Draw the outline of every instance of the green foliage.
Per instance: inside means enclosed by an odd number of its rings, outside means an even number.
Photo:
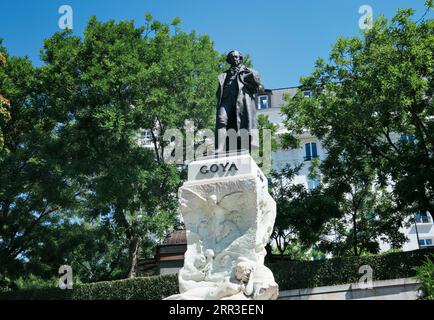
[[[10,110],[9,112],[10,107],[8,104],[7,99],[2,96],[2,92],[0,92],[0,153],[3,148],[4,141],[3,134],[3,129],[6,123],[6,122],[10,120]],[[5,56],[6,53],[3,51],[6,51],[1,48],[2,40],[0,37],[0,88],[3,88],[6,76],[4,72],[3,67],[6,63],[7,62],[7,58]]]
[[[30,290],[43,289],[49,287],[55,286],[58,282],[57,278],[48,279],[48,280],[32,275],[29,276],[25,278],[19,278],[15,281],[15,285],[16,285],[18,290]]]
[[[426,257],[426,261],[422,265],[415,268],[416,273],[416,277],[421,283],[421,288],[422,294],[421,299],[428,300],[434,300],[434,254],[429,257]]]
[[[89,284],[84,284],[74,285],[72,290],[62,290],[58,288],[50,288],[31,290],[24,290],[16,291],[0,294],[0,300],[161,300],[164,298],[178,293],[178,282],[177,275],[164,276],[130,279],[106,282],[101,282]]]
[[[305,250],[316,243],[319,239],[327,222],[334,218],[339,218],[342,214],[336,205],[334,199],[324,194],[321,188],[308,192],[303,185],[291,183],[293,179],[302,167],[292,168],[288,166],[279,172],[272,172],[271,177],[271,193],[277,205],[277,215],[272,238],[275,242],[277,250],[283,255],[291,243],[299,243]]]
[[[288,120],[284,123],[290,132],[296,134],[307,128],[314,135],[321,139],[328,152],[333,155],[340,155],[345,153],[348,160],[346,164],[356,169],[361,160],[374,170],[378,185],[384,186],[393,181],[393,194],[397,203],[401,210],[417,210],[434,212],[434,182],[433,177],[434,123],[432,119],[434,115],[433,101],[434,41],[434,21],[430,19],[415,22],[412,18],[413,10],[399,10],[391,22],[382,17],[377,19],[372,29],[363,34],[363,38],[340,38],[335,45],[327,62],[323,59],[317,59],[314,72],[309,76],[301,79],[303,89],[310,89],[313,93],[313,99],[304,99],[300,93],[281,109]],[[401,135],[405,135],[409,139],[401,139]]]
[[[426,249],[417,251],[358,257],[346,257],[338,258],[322,261],[282,261],[269,264],[270,269],[273,271],[276,281],[279,285],[280,290],[285,290],[316,287],[352,283],[357,283],[363,274],[358,273],[360,267],[364,265],[369,265],[373,270],[373,280],[383,280],[414,277],[416,274],[414,267],[421,265],[425,259],[425,255],[433,251],[432,249]]]
[[[279,147],[279,143],[277,138],[276,140],[276,134],[278,126],[272,123],[267,115],[262,115],[262,114],[257,117],[258,122],[259,136],[259,156],[262,161],[259,161],[258,164],[263,170],[264,174],[268,175],[271,170],[271,163],[272,161],[271,156],[271,152],[276,151]],[[270,139],[270,146],[266,140],[267,140]],[[265,130],[268,132],[264,135]]]
[[[117,279],[135,275],[137,257],[151,255],[156,242],[176,225],[177,201],[176,192],[181,182],[180,168],[164,162],[163,133],[170,128],[181,128],[186,120],[193,120],[198,129],[209,127],[215,116],[215,90],[222,60],[208,36],[182,32],[179,19],[175,19],[172,25],[156,21],[147,13],[145,26],[136,28],[133,21],[102,23],[94,17],[90,19],[82,37],[73,36],[70,31],[55,34],[46,40],[42,52],[43,66],[35,69],[28,59],[9,57],[5,48],[0,45],[0,50],[8,59],[6,66],[0,69],[1,92],[12,101],[10,121],[5,123],[0,119],[1,130],[4,136],[4,148],[0,149],[0,283],[8,287],[21,276],[26,281],[30,274],[50,280],[61,264],[71,264],[78,279],[84,282]],[[151,130],[155,138],[153,149],[140,147],[137,134],[142,130]]]
[[[57,160],[56,150],[57,139],[51,132],[55,124],[50,117],[50,113],[41,101],[43,95],[38,74],[27,58],[8,57],[8,62],[0,76],[1,90],[11,100],[10,119],[2,128],[4,136],[4,146],[0,152],[0,239],[0,282],[8,282],[24,270],[23,262],[34,247],[40,245],[45,234],[60,207],[71,207],[74,195],[74,184],[65,178],[65,172]],[[0,47],[1,52],[5,52],[5,48]]]
[[[335,200],[343,214],[340,218],[330,220],[324,229],[323,237],[319,244],[319,248],[323,251],[333,253],[334,256],[359,255],[370,253],[379,253],[379,240],[390,243],[392,248],[398,248],[407,240],[400,230],[404,224],[404,214],[394,207],[391,194],[384,188],[375,187],[371,170],[366,166],[363,172],[347,170],[353,166],[344,164],[337,170],[337,163],[332,164],[334,169],[330,169],[329,162],[334,157],[330,157],[322,164],[322,171],[325,176],[324,180],[327,184],[323,188],[325,193]],[[341,155],[339,161],[344,162],[345,155]]]
[[[281,253],[281,247],[273,247],[272,250],[273,255],[280,255],[279,259],[280,258],[288,259],[294,261],[302,261],[319,260],[323,258],[324,254],[317,250],[313,248],[307,250],[305,246],[300,245],[295,238],[292,242],[288,243],[284,251]],[[271,260],[274,258],[268,258]]]
[[[277,151],[279,147],[279,143],[276,137],[278,126],[272,123],[267,115],[260,114],[259,116],[258,114],[258,121],[259,135],[260,143],[264,143],[263,142],[263,129],[265,129],[270,130],[271,138],[271,151]],[[261,144],[260,149],[260,156],[262,156],[263,149],[262,144]]]
[[[24,270],[21,274],[21,278],[26,282],[29,280],[26,274],[34,274],[45,279],[48,279],[57,274],[57,269],[62,265],[70,265],[74,271],[74,279],[83,283],[125,278],[128,267],[128,242],[124,232],[121,228],[116,228],[113,222],[108,219],[97,219],[90,224],[82,219],[71,224],[67,215],[64,219],[60,219],[57,223],[53,223],[47,228],[43,237],[44,243],[39,243],[33,247],[28,257]],[[142,251],[146,253],[146,247]]]
[[[317,59],[313,73],[301,79],[302,88],[295,97],[287,99],[288,103],[281,109],[286,119],[284,123],[289,132],[282,140],[285,147],[295,147],[298,143],[297,135],[306,130],[320,139],[327,153],[327,157],[319,166],[322,175],[325,193],[335,199],[344,215],[328,225],[329,231],[339,236],[334,243],[323,241],[322,249],[338,255],[372,253],[379,252],[377,240],[380,237],[390,243],[392,247],[399,247],[406,239],[399,231],[405,218],[417,211],[434,213],[434,157],[434,110],[433,106],[434,36],[434,21],[430,19],[419,19],[417,23],[412,17],[414,10],[398,10],[395,17],[388,22],[383,16],[377,19],[372,29],[364,32],[361,38],[340,38],[333,47],[328,61]],[[307,99],[302,95],[302,90],[312,90],[312,98]],[[428,8],[433,1],[427,1]]]
[[[373,256],[338,258],[322,261],[280,261],[266,264],[273,272],[280,289],[285,290],[353,283],[357,283],[362,275],[358,271],[361,266],[368,265],[373,268],[373,274],[374,280],[385,280],[412,277],[416,275],[415,267],[422,265],[427,253],[433,253],[433,248],[409,252],[393,253]],[[52,288],[12,291],[0,294],[0,300],[11,299],[9,300],[20,299],[51,300],[55,299],[86,300],[158,300],[178,293],[178,278],[176,274],[154,277],[138,278],[115,281],[86,284],[75,284],[72,290],[61,290],[57,288]],[[432,281],[432,266],[430,272]]]

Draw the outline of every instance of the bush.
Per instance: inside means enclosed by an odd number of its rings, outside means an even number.
[[[373,270],[373,280],[385,280],[403,278],[407,278],[416,276],[415,267],[422,265],[427,254],[434,253],[434,249],[425,249],[416,251],[393,253],[373,256],[355,257],[338,258],[322,261],[282,261],[267,264],[273,272],[277,283],[279,284],[280,290],[285,290],[307,288],[352,283],[357,283],[362,276],[359,272],[359,268],[364,265],[369,265]]]
[[[434,255],[432,253],[431,258],[427,257],[423,265],[415,268],[416,273],[416,277],[421,283],[421,288],[422,294],[421,299],[426,300],[434,300]]]
[[[163,276],[142,278],[136,278],[123,280],[74,285],[72,290],[62,290],[58,288],[51,288],[31,290],[23,290],[7,292],[0,295],[0,300],[160,300],[171,295],[178,293],[178,282],[177,275],[167,275]]]
[[[282,290],[306,288],[352,283],[357,283],[362,276],[359,272],[359,268],[364,265],[369,265],[373,270],[373,280],[383,280],[414,277],[417,270],[423,270],[425,280],[427,267],[415,268],[424,264],[427,254],[434,254],[434,249],[426,249],[409,252],[399,252],[373,256],[338,258],[322,261],[278,261],[267,264],[273,272],[276,280]],[[176,274],[155,277],[139,278],[115,281],[73,285],[73,290],[62,290],[55,288],[11,291],[0,295],[0,300],[4,299],[63,300],[159,300],[178,293],[178,279]],[[432,269],[428,269],[430,273],[431,289],[433,276]]]

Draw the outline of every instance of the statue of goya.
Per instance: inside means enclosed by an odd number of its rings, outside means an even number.
[[[243,56],[239,51],[233,50],[227,56],[227,61],[232,67],[224,73],[219,75],[219,81],[217,93],[216,136],[216,148],[218,152],[223,152],[228,151],[228,144],[225,151],[225,143],[228,130],[233,129],[238,138],[237,145],[237,150],[244,149],[240,144],[241,132],[248,136],[249,149],[254,148],[259,148],[258,128],[256,116],[256,94],[264,92],[264,90],[259,73],[255,70],[247,67],[243,64]]]

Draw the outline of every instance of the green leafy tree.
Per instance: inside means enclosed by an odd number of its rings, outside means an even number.
[[[260,151],[259,155],[262,156],[264,151],[263,144],[264,137],[263,134],[264,134],[263,129],[268,130],[270,131],[271,141],[271,151],[275,151],[279,149],[279,140],[277,139],[277,135],[278,125],[274,124],[269,120],[269,116],[263,114],[259,114],[261,115],[258,115],[258,123],[260,144]]]
[[[285,254],[289,248],[295,244],[299,244],[304,249],[308,249],[319,241],[320,237],[327,222],[334,218],[339,218],[342,214],[338,207],[335,203],[333,198],[329,197],[319,188],[308,192],[302,184],[293,184],[293,179],[302,167],[292,168],[288,166],[279,172],[274,171],[271,175],[271,193],[277,204],[277,215],[272,237],[275,242],[276,248],[281,255]]]
[[[416,277],[421,283],[420,289],[421,291],[421,295],[420,299],[425,300],[434,300],[434,255],[429,255],[431,256],[426,256],[426,261],[422,265],[415,268],[416,273]]]
[[[0,160],[0,273],[3,283],[17,279],[24,274],[50,279],[55,275],[60,264],[71,264],[78,279],[82,281],[93,281],[135,276],[138,256],[152,254],[152,246],[169,231],[179,225],[176,219],[177,207],[176,193],[181,181],[181,169],[163,159],[165,144],[161,137],[166,129],[182,127],[186,119],[192,120],[198,129],[208,127],[215,116],[215,92],[217,75],[222,67],[222,58],[215,50],[209,37],[181,31],[178,18],[170,25],[158,22],[147,14],[145,26],[136,28],[132,21],[100,23],[95,17],[90,20],[82,38],[73,35],[68,31],[55,34],[46,40],[42,52],[43,66],[35,69],[27,59],[11,57],[0,75],[1,92],[11,99],[11,120],[3,126],[5,144]],[[138,135],[143,129],[153,132],[154,148],[143,148],[138,141]]]
[[[9,59],[0,74],[1,92],[11,100],[10,114],[10,120],[2,125],[4,143],[0,154],[0,278],[6,283],[24,270],[24,265],[35,243],[42,240],[55,214],[63,207],[72,207],[75,191],[75,187],[72,182],[65,179],[65,173],[57,160],[56,152],[59,142],[54,133],[55,123],[50,116],[49,108],[43,103],[44,91],[41,87],[41,79],[29,60],[25,58],[9,57],[4,47],[0,47],[0,51]]]
[[[370,182],[363,177],[369,167],[369,180],[375,180],[375,189],[384,189],[388,186],[392,187],[393,196],[392,203],[397,211],[410,213],[416,210],[434,212],[434,121],[433,95],[434,45],[434,20],[428,18],[432,11],[432,1],[428,1],[426,15],[415,22],[413,9],[399,10],[392,20],[388,21],[383,17],[379,17],[371,30],[366,31],[361,38],[340,38],[334,46],[328,62],[322,59],[317,60],[313,73],[309,76],[301,79],[303,89],[313,90],[313,98],[307,99],[298,94],[281,109],[288,120],[284,123],[290,132],[284,140],[287,145],[295,146],[298,142],[293,137],[307,129],[321,140],[329,155],[328,168],[324,175],[329,175],[334,172],[339,173],[342,168],[347,172],[346,177],[352,179],[352,185],[355,198],[369,199],[374,196],[368,186]],[[399,236],[393,231],[394,236],[399,244]],[[389,232],[384,225],[383,232]],[[396,224],[392,224],[392,229],[396,229]],[[353,189],[364,184],[362,188]],[[353,205],[353,211],[358,207]]]
[[[2,150],[4,141],[3,136],[3,128],[5,124],[10,118],[10,110],[9,112],[10,103],[7,99],[3,97],[0,92],[0,150]],[[2,67],[6,64],[6,58],[2,52],[4,50],[0,51],[0,88],[3,88],[4,84],[3,84],[6,79],[6,77]],[[2,41],[0,38],[0,48],[1,46]]]
[[[43,56],[46,66],[41,70],[47,87],[47,105],[55,105],[58,113],[57,124],[59,138],[65,145],[59,151],[59,155],[66,164],[70,179],[80,185],[79,209],[87,219],[107,218],[125,234],[129,258],[128,277],[135,276],[141,245],[150,235],[161,236],[176,224],[177,203],[176,192],[181,182],[179,169],[172,164],[166,163],[163,156],[167,142],[163,141],[163,133],[169,129],[182,127],[187,119],[193,121],[198,128],[207,127],[213,120],[215,83],[221,64],[221,57],[213,48],[211,40],[206,36],[198,36],[193,32],[189,34],[182,32],[177,18],[170,26],[154,20],[147,14],[145,27],[136,28],[133,22],[124,21],[117,24],[112,21],[102,23],[93,18],[89,22],[82,39],[72,36],[68,32],[56,34],[45,42]],[[142,129],[151,130],[154,149],[144,148],[137,143],[137,135]]]
[[[73,268],[74,283],[102,281],[123,278],[128,267],[128,258],[125,234],[107,219],[91,222],[84,221],[78,217],[71,219],[71,214],[59,214],[45,231],[43,237],[38,237],[37,242],[32,245],[25,268],[24,278],[30,275],[34,275],[44,279],[50,279],[57,275],[56,270],[61,265],[69,265]]]
[[[335,156],[330,154],[321,166],[323,175],[324,191],[329,197],[333,198],[343,214],[340,218],[334,219],[326,226],[319,245],[320,251],[330,252],[337,256],[353,255],[359,256],[365,253],[378,253],[380,249],[380,240],[391,243],[392,248],[398,248],[405,242],[406,238],[399,230],[403,225],[404,214],[395,208],[391,194],[386,189],[376,186],[374,182],[375,178],[374,171],[363,161],[349,164],[345,153]]]

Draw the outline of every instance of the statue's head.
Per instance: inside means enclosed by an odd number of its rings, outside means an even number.
[[[207,259],[212,259],[215,255],[214,251],[211,249],[207,249],[204,254]]]
[[[233,67],[235,67],[241,65],[243,61],[243,56],[240,52],[236,50],[232,50],[232,51],[228,53],[226,61]]]
[[[244,258],[239,257],[241,258],[238,258],[236,266],[234,272],[236,279],[237,279],[242,282],[248,282],[249,279],[254,270],[254,264],[250,261]]]

